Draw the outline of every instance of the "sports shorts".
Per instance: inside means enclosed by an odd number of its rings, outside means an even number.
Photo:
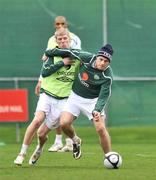
[[[62,111],[62,109],[63,109],[66,102],[67,98],[63,99],[57,99],[44,93],[41,93],[37,104],[36,113],[37,111],[41,111],[45,112],[46,118],[45,117],[45,122],[44,122],[49,129],[54,129],[58,127],[59,125],[59,121],[60,115]]]
[[[68,99],[67,100],[63,109],[63,111],[69,112],[75,116],[78,117],[80,114],[81,113],[88,117],[90,121],[92,118],[93,120],[92,112],[94,109],[98,98],[90,99],[84,98],[76,94],[72,91]],[[106,116],[105,115],[104,109],[101,113],[101,115],[102,115]]]

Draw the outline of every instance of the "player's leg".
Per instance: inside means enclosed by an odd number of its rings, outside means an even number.
[[[105,126],[104,119],[105,116],[99,116],[99,117],[98,121],[96,118],[96,121],[94,117],[93,120],[93,122],[95,126],[95,128],[99,136],[100,143],[104,153],[106,154],[107,153],[111,151],[111,140],[108,132]]]
[[[63,131],[68,137],[73,138],[75,134],[75,131],[72,125],[74,119],[74,115],[68,112],[64,112],[66,111],[62,112],[60,119],[60,125]]]
[[[61,114],[60,119],[60,125],[64,133],[70,138],[74,138],[75,134],[76,134],[74,129],[72,125],[73,122],[75,118],[79,116],[80,112],[80,111],[77,105],[77,99],[74,99],[78,96],[76,94],[72,92],[66,102],[64,106],[63,111]]]
[[[49,96],[44,93],[42,93],[41,95],[40,93],[39,101],[38,101],[36,110],[34,119],[33,120],[26,130],[23,142],[20,153],[19,154],[15,160],[14,159],[14,163],[18,165],[22,165],[23,161],[27,151],[28,147],[31,143],[37,130],[44,120],[46,116],[46,112],[47,112],[51,111],[49,109],[49,103],[51,103],[51,98],[50,100]]]
[[[87,119],[93,120],[94,125],[99,136],[101,146],[104,152],[105,153],[109,152],[111,149],[111,142],[110,137],[105,125],[105,114],[104,112],[100,113],[101,112],[92,113],[92,112],[95,107],[97,100],[97,98],[91,99],[87,99],[83,98],[83,99],[81,98],[82,101],[81,106],[81,110],[83,113],[84,114],[89,118]]]
[[[24,138],[22,146],[20,152],[17,157],[14,161],[14,164],[21,165],[22,165],[23,162],[26,154],[27,152],[27,150],[33,139],[37,130],[43,121],[45,117],[45,116],[44,112],[40,111],[38,111],[38,113],[37,111],[33,120],[29,126],[27,127]]]
[[[60,120],[60,124],[64,133],[70,138],[72,139],[73,143],[73,156],[75,159],[79,159],[81,156],[81,140],[76,134],[74,127],[73,128],[72,124],[75,118],[79,116],[80,112],[80,110],[77,104],[78,104],[78,100],[77,98],[78,96],[74,93],[72,92],[67,101],[64,108],[63,107],[63,112],[62,112]]]
[[[75,118],[75,116],[71,113],[65,111],[61,114],[60,123],[60,124],[64,133],[73,141],[73,156],[75,159],[79,159],[81,156],[81,140],[76,134],[74,127],[73,128],[72,124]]]
[[[48,138],[48,136],[47,136],[50,130],[46,125],[44,122],[40,127],[37,132],[38,140],[38,144],[29,161],[29,164],[32,165],[36,164],[37,161],[41,155],[43,150],[43,147]]]
[[[41,111],[38,111],[38,113],[37,111],[33,120],[30,125],[29,125],[27,129],[24,137],[23,144],[28,145],[30,145],[37,130],[39,128],[43,121],[45,117],[45,113]]]

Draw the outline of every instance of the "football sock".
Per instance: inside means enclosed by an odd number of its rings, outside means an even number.
[[[54,144],[62,144],[62,135],[58,135],[56,134],[55,140]]]
[[[26,154],[28,147],[28,145],[22,144],[22,145],[21,149],[20,154]]]
[[[74,144],[78,144],[77,143],[79,139],[79,138],[76,134],[72,139]]]

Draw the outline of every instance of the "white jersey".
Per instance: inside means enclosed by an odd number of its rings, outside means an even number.
[[[73,33],[70,32],[71,44],[71,48],[74,49],[81,49],[81,41],[79,37]]]

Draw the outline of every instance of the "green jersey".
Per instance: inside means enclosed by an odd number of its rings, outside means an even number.
[[[44,63],[42,69],[42,77],[43,77],[41,85],[41,93],[44,92],[47,94],[56,98],[59,99],[67,98],[69,96],[72,86],[75,76],[75,75],[78,70],[78,68],[79,62],[75,61],[71,66],[64,66],[64,64],[62,60],[62,57],[54,57],[51,52],[49,59],[45,62]]]
[[[103,71],[94,68],[95,58],[96,60],[96,55],[86,52],[80,50],[60,49],[55,49],[53,53],[57,56],[67,57],[68,56],[72,58],[76,58],[81,61],[81,66],[80,64],[79,72],[76,77],[73,84],[72,89],[75,93],[82,97],[89,99],[96,98],[98,98],[97,102],[94,109],[96,111],[101,112],[105,106],[107,101],[111,94],[112,76],[112,71],[110,66],[109,66]]]

